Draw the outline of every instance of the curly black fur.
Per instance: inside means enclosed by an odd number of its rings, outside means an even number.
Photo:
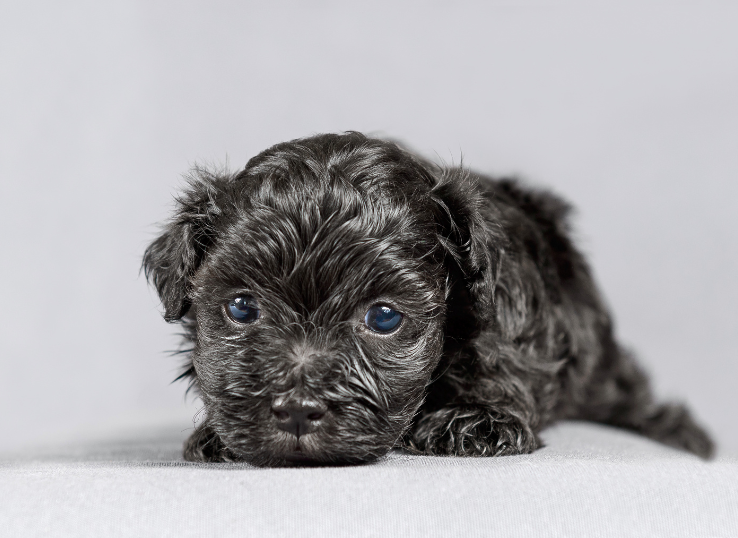
[[[145,253],[143,267],[161,297],[167,322],[182,320],[192,347],[184,373],[204,402],[207,416],[185,445],[185,458],[200,461],[244,460],[257,465],[284,465],[292,462],[355,463],[373,460],[399,445],[427,454],[483,456],[529,453],[541,445],[536,433],[558,418],[587,419],[620,426],[707,458],[713,443],[682,406],[655,403],[643,372],[614,340],[610,317],[598,294],[586,262],[571,242],[567,221],[568,205],[550,193],[523,188],[513,180],[496,180],[459,168],[438,168],[389,142],[371,139],[357,133],[320,135],[277,145],[256,156],[237,175],[195,170],[170,222]],[[274,402],[279,398],[304,398],[323,403],[327,410],[316,428],[300,436],[276,427]],[[388,336],[371,332],[362,321],[368,306],[387,303],[405,315],[400,329]],[[225,303],[243,293],[258,298],[262,315],[255,324],[235,324],[225,314]]]

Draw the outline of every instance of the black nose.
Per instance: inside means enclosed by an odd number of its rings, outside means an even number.
[[[313,431],[320,425],[321,420],[327,411],[327,407],[323,404],[315,399],[304,397],[292,397],[288,398],[276,398],[272,405],[272,410],[277,420],[277,427],[298,437]]]

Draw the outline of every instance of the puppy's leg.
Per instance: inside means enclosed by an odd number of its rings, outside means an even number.
[[[652,439],[676,448],[686,450],[707,459],[713,454],[714,445],[707,433],[695,422],[687,409],[682,405],[670,403],[655,403],[648,380],[631,355],[613,344],[605,354],[603,363],[594,374],[586,390],[586,399],[582,403],[577,418],[582,418],[633,430]]]
[[[408,445],[426,454],[468,456],[494,456],[530,453],[540,446],[540,442],[525,420],[501,409],[481,404],[457,404],[423,414],[416,423],[408,439]]]
[[[199,462],[227,462],[240,461],[225,446],[216,432],[211,429],[208,425],[204,424],[197,427],[193,433],[185,443],[184,450],[184,459],[188,461]]]
[[[446,372],[429,387],[426,401],[406,439],[410,446],[427,454],[471,456],[489,456],[531,453],[542,445],[537,435],[540,419],[539,408],[552,400],[556,369],[525,358],[514,346],[493,347],[485,346],[483,341],[478,341],[477,350],[460,354],[451,367],[440,366]]]

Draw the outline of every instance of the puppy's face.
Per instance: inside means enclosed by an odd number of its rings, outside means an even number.
[[[439,202],[432,196],[433,180],[421,166],[395,147],[385,143],[357,161],[355,147],[322,153],[314,147],[297,148],[282,144],[254,159],[239,176],[211,177],[195,182],[166,233],[149,248],[143,265],[153,276],[170,319],[189,318],[194,348],[191,355],[194,384],[205,404],[207,422],[231,453],[257,465],[282,465],[294,462],[348,463],[372,460],[390,450],[410,424],[443,351],[449,272],[444,261],[449,255],[439,240]]]
[[[441,351],[444,298],[437,266],[422,259],[424,224],[413,222],[406,210],[383,207],[386,201],[366,199],[361,191],[344,192],[335,184],[331,190],[317,187],[308,198],[281,194],[277,204],[252,197],[213,247],[194,279],[192,298],[198,335],[192,359],[210,424],[230,450],[257,464],[280,464],[291,460],[360,461],[381,455],[394,444],[416,410]]]

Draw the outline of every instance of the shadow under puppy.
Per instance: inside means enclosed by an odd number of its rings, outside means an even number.
[[[460,168],[439,168],[390,143],[355,133],[321,135],[279,144],[252,158],[242,172],[218,174],[196,169],[168,224],[144,254],[143,269],[160,294],[167,322],[182,321],[192,346],[184,373],[204,402],[206,416],[185,445],[185,458],[200,461],[246,461],[262,467],[298,463],[356,463],[374,460],[398,445],[426,454],[484,456],[529,453],[541,445],[536,433],[555,420],[567,418],[591,420],[628,428],[656,440],[707,457],[712,453],[712,442],[683,406],[654,403],[647,379],[631,357],[614,340],[610,317],[600,298],[585,260],[572,244],[567,223],[568,205],[549,193],[525,189],[512,181],[491,179]]]

